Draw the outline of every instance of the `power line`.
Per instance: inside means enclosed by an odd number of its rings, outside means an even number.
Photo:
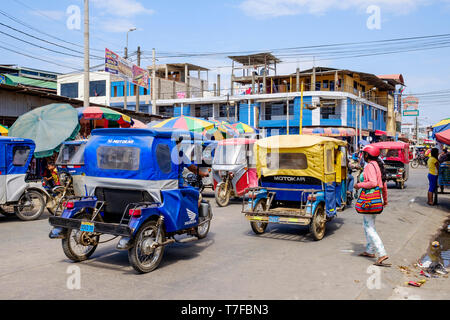
[[[30,37],[49,44],[60,47],[61,48],[77,53],[82,54],[84,54],[84,52],[78,51],[55,43],[35,36],[22,31],[7,25],[0,22],[0,25],[8,28],[22,34],[26,35]],[[95,56],[91,55],[90,57],[94,59],[104,59],[104,57]],[[77,56],[75,57],[80,57],[78,56]]]

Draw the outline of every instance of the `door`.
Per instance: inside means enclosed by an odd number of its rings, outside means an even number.
[[[29,164],[31,156],[31,149],[29,145],[15,144],[9,144],[6,148],[6,170],[7,174],[5,183],[6,187],[6,194],[7,202],[17,202],[25,189],[27,185],[25,179]]]

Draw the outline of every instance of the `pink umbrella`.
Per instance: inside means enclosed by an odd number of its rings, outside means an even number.
[[[133,118],[134,125],[131,126],[131,128],[142,129],[148,129],[148,128],[145,124],[138,120],[134,119]]]

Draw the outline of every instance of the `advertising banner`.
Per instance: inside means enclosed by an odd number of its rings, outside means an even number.
[[[109,49],[105,49],[105,71],[128,80],[128,81],[132,81],[133,77],[133,71],[132,73],[133,64],[129,61],[123,58]]]
[[[132,70],[133,78],[132,82],[138,86],[143,87],[147,89],[149,89],[149,72],[146,70],[139,67],[135,65],[133,65]]]

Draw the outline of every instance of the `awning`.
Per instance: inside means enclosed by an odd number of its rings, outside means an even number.
[[[338,137],[343,137],[353,136],[357,135],[355,129],[351,128],[337,127],[317,127],[315,128],[302,128],[302,134],[313,135],[325,136]]]
[[[436,139],[437,141],[445,144],[450,145],[450,129],[447,129],[447,130],[440,132],[436,134]]]

